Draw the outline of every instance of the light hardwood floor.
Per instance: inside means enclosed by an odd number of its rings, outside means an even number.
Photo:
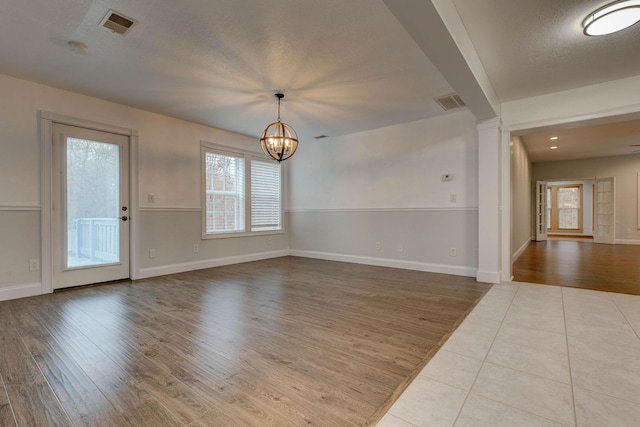
[[[640,295],[640,245],[615,245],[599,244],[587,241],[550,240],[546,242],[531,242],[525,250],[513,264],[514,281],[565,286],[604,291]]]
[[[0,425],[110,425],[159,426],[163,425],[216,426],[354,426],[374,424],[490,286],[468,278],[291,257],[287,257],[131,282],[89,286],[0,304]]]

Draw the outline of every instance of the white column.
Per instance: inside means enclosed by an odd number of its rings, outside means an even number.
[[[501,195],[502,191],[501,170],[502,165],[501,152],[502,138],[500,126],[502,121],[498,118],[481,122],[477,125],[479,150],[479,178],[478,182],[479,210],[478,219],[479,223],[478,248],[479,257],[478,261],[477,282],[499,283],[501,278],[501,251],[502,241]]]
[[[512,263],[511,258],[512,254],[511,239],[512,204],[511,195],[511,149],[510,142],[512,133],[503,131],[501,134],[501,220],[501,231],[502,235],[501,244],[501,281],[512,281]]]

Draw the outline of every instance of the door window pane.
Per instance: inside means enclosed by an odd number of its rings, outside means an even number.
[[[120,145],[73,138],[67,138],[66,199],[66,213],[67,243],[66,266],[72,268],[116,263],[120,261],[120,221],[119,217],[120,157]]]

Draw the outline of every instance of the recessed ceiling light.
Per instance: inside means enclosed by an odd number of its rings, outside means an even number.
[[[588,15],[583,22],[584,34],[588,36],[596,36],[605,35],[617,32],[636,24],[640,19],[640,0],[618,0],[594,11]]]
[[[559,138],[556,136],[552,136],[554,137],[550,137],[550,140],[556,140]]]
[[[558,146],[551,146],[550,149],[553,150],[558,149]]]

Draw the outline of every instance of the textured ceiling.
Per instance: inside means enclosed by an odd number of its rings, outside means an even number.
[[[541,162],[588,158],[594,158],[610,156],[634,154],[640,153],[640,120],[629,120],[627,121],[560,130],[550,130],[530,135],[521,136],[532,162]],[[551,151],[550,146],[556,146],[559,148]],[[558,136],[557,140],[549,140],[554,136]]]
[[[275,92],[283,90],[282,119],[296,127],[302,139],[324,134],[336,136],[430,117],[445,113],[431,98],[454,91],[380,0],[235,0],[158,2],[153,0],[0,0],[0,73],[14,76],[249,135],[258,135],[276,116]],[[140,22],[125,38],[98,26],[109,9],[114,9]],[[73,52],[66,46],[69,40],[82,41],[90,50],[86,55]]]
[[[0,73],[54,86],[208,125],[256,136],[276,117],[275,91],[286,93],[282,108],[283,120],[295,126],[303,141],[317,135],[336,136],[445,114],[432,98],[453,91],[450,81],[462,91],[474,86],[473,75],[452,65],[464,63],[441,22],[432,16],[432,3],[461,16],[460,30],[467,33],[499,98],[503,102],[640,74],[640,55],[636,55],[640,26],[603,38],[583,37],[580,24],[589,11],[607,2],[591,0],[403,0],[400,4],[392,0],[191,0],[164,2],[149,0],[0,0]],[[108,10],[112,8],[140,21],[125,38],[98,26]],[[71,51],[66,44],[70,39],[86,43],[90,51],[83,55]],[[477,117],[476,98],[470,95],[467,100]],[[385,4],[393,5],[393,15]],[[429,30],[441,25],[442,31]]]
[[[640,25],[603,37],[588,37],[583,35],[581,23],[590,12],[612,1],[610,0],[453,0],[460,16],[499,98],[503,102],[555,92],[633,76],[640,74],[640,56],[637,51],[640,38]]]

